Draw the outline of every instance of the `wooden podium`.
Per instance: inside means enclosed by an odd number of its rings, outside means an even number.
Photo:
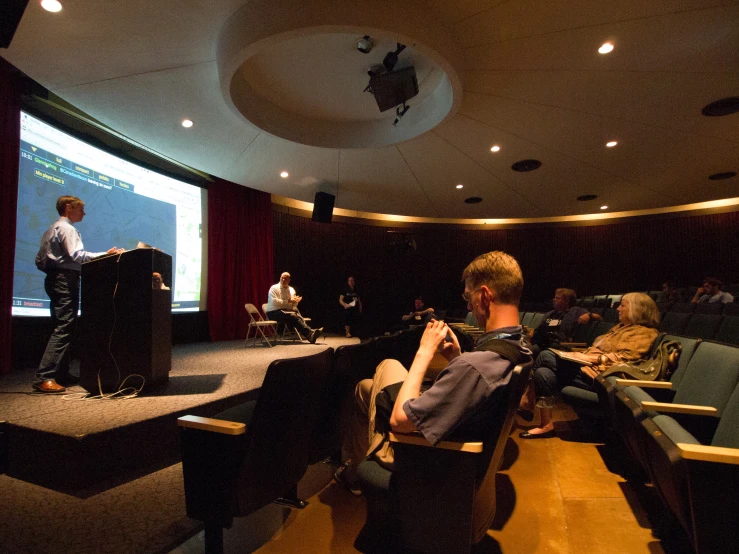
[[[161,273],[165,285],[172,285],[172,257],[154,248],[141,248],[113,255],[98,258],[82,265],[80,337],[81,354],[80,385],[93,394],[99,393],[98,379],[104,393],[114,392],[128,375],[137,374],[143,376],[146,388],[166,383],[171,366],[171,290],[152,290],[152,272]],[[142,380],[132,376],[125,385],[140,387]]]

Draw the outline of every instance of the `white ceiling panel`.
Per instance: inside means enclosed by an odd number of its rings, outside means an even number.
[[[279,138],[253,126],[224,103],[216,65],[218,41],[228,17],[242,6],[270,8],[269,0],[189,0],[185,2],[66,0],[60,14],[49,14],[31,1],[10,47],[1,54],[14,65],[64,99],[138,144],[196,169],[251,187],[311,203],[317,190],[338,193],[337,206],[357,211],[451,218],[540,217],[593,213],[604,202],[612,210],[645,209],[739,196],[739,176],[718,182],[707,180],[712,173],[739,171],[739,113],[718,117],[703,117],[701,109],[714,100],[739,96],[739,0],[450,0],[419,0],[419,9],[433,10],[450,34],[448,40],[464,53],[461,101],[456,112],[426,133],[396,146],[354,150],[308,147]],[[298,31],[282,49],[262,49],[255,61],[244,66],[253,84],[295,112],[338,119],[394,117],[390,110],[380,117],[362,90],[365,59],[353,47],[355,28],[326,27],[326,35],[334,39],[303,39]],[[512,163],[528,158],[541,160],[541,168],[524,174],[511,171]],[[380,61],[394,42],[386,37],[365,60]],[[398,123],[397,132],[426,114],[411,100],[411,117]],[[607,39],[615,43],[614,52],[601,56],[596,49]],[[577,195],[598,194],[598,201],[576,202]],[[405,64],[423,45],[410,43]],[[196,123],[189,131],[179,125],[185,116]],[[476,195],[484,201],[470,206],[463,200]],[[309,0],[295,0],[296,5],[310,10]],[[607,140],[618,140],[617,148],[605,149]],[[496,155],[489,152],[493,143],[502,147]]]

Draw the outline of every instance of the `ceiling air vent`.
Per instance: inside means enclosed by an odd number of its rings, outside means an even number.
[[[538,169],[542,165],[542,161],[531,159],[526,159],[514,163],[511,167],[514,171],[521,172],[525,172],[532,171]]]

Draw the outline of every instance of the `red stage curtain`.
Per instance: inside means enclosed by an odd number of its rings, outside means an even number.
[[[10,346],[12,342],[12,326],[11,309],[13,289],[13,274],[15,250],[16,222],[20,137],[21,79],[21,74],[10,64],[0,57],[0,238],[0,314],[0,344],[4,345],[0,350],[0,375],[11,371],[12,357]]]
[[[242,338],[246,335],[249,319],[244,306],[245,302],[254,304],[261,310],[261,304],[266,301],[268,289],[273,283],[273,241],[271,195],[218,179],[208,187],[208,313],[211,339],[215,341]]]

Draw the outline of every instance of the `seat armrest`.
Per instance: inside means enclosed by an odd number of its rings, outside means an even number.
[[[245,433],[246,425],[242,423],[210,418],[201,417],[192,415],[185,415],[177,419],[178,426],[188,428],[230,435],[240,435]]]
[[[679,443],[676,445],[680,450],[681,454],[684,459],[738,465],[739,465],[739,449],[701,445],[697,444]]]
[[[421,433],[406,434],[404,433],[395,433],[391,432],[388,439],[393,442],[433,448],[458,451],[472,453],[481,453],[483,449],[483,442],[466,442],[444,441],[439,442],[436,446],[431,445]]]
[[[620,378],[616,380],[616,386],[635,386],[643,388],[668,389],[672,389],[672,383],[668,381],[650,381],[627,379],[620,379]]]
[[[648,411],[654,411],[668,413],[672,413],[696,415],[718,416],[718,410],[714,407],[691,405],[667,403],[648,401],[644,401],[640,403],[642,409]]]

